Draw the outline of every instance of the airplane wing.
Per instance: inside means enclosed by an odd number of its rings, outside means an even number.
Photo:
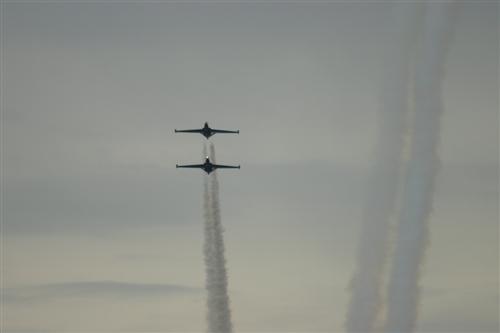
[[[177,165],[176,163],[176,168],[203,168],[204,165],[203,164],[199,164],[185,165]]]
[[[240,169],[240,168],[239,164],[238,166],[234,166],[224,165],[213,164],[213,168],[215,169],[219,168],[232,169]]]
[[[212,129],[212,132],[217,133],[234,133],[239,134],[239,130],[234,131],[228,130],[222,130],[216,129]]]
[[[193,129],[179,130],[175,129],[175,133],[179,132],[184,133],[201,133],[202,131],[202,129]]]

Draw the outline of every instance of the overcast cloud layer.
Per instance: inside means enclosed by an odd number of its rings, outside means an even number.
[[[384,51],[390,44],[389,3],[232,3],[187,4],[173,3],[3,3],[2,8],[2,109],[3,271],[5,294],[16,295],[3,299],[5,331],[200,331],[205,329],[205,302],[202,248],[202,175],[196,170],[175,170],[175,163],[199,162],[203,136],[174,135],[173,129],[201,126],[205,120],[217,128],[240,129],[240,135],[214,137],[220,163],[242,165],[240,170],[219,173],[221,210],[224,225],[234,331],[342,331],[348,300],[348,285],[354,263],[361,213],[359,208],[367,188],[377,131],[376,117],[384,69]],[[443,95],[444,107],[434,210],[429,222],[432,236],[423,273],[421,311],[416,330],[424,332],[498,332],[498,6],[497,2],[458,3],[454,36],[449,47]],[[18,298],[36,291],[48,296],[26,304]]]

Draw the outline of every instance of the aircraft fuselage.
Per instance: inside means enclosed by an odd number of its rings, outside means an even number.
[[[205,124],[201,131],[201,134],[208,139],[213,135],[215,134],[212,130],[208,125],[208,123],[205,123]]]
[[[208,174],[215,170],[214,166],[207,158],[204,164],[203,165],[202,169]]]

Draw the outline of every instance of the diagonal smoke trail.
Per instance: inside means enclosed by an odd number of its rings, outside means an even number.
[[[204,181],[205,243],[204,247],[206,270],[206,288],[208,293],[207,302],[208,311],[207,315],[208,325],[208,331],[211,333],[228,333],[232,332],[231,314],[227,289],[227,274],[225,266],[223,231],[221,224],[219,198],[219,190],[217,176],[215,172],[210,175],[205,176]],[[215,164],[215,149],[212,143],[210,146],[210,159]]]
[[[444,63],[453,5],[448,2],[426,3],[426,8],[421,44],[416,54],[414,92],[414,97],[415,116],[413,122],[413,132],[411,140],[411,155],[407,165],[405,186],[403,191],[394,258],[389,284],[386,332],[412,332],[415,327],[419,297],[419,282],[426,244],[429,237],[428,221],[432,206],[432,198],[434,191],[434,182],[438,160],[437,149],[440,126],[440,118],[442,111],[441,91],[444,74]]]
[[[406,132],[406,120],[408,112],[408,93],[409,71],[412,47],[415,37],[415,27],[418,20],[421,6],[415,3],[394,3],[391,10],[392,19],[388,28],[389,45],[386,50],[384,69],[385,76],[382,81],[382,89],[377,117],[379,130],[378,142],[375,148],[375,159],[363,211],[363,219],[360,239],[357,252],[356,265],[351,282],[351,297],[346,317],[345,326],[347,332],[373,332],[375,328],[375,323],[382,306],[382,286],[388,251],[387,245],[389,236],[390,219],[394,213],[399,182],[399,177],[402,151]]]

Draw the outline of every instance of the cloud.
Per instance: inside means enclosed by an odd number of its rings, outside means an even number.
[[[3,301],[10,303],[37,302],[63,298],[125,298],[148,297],[157,297],[178,296],[186,294],[191,294],[201,292],[201,288],[170,284],[155,284],[109,281],[84,281],[80,282],[68,282],[49,284],[36,285],[2,289]]]

